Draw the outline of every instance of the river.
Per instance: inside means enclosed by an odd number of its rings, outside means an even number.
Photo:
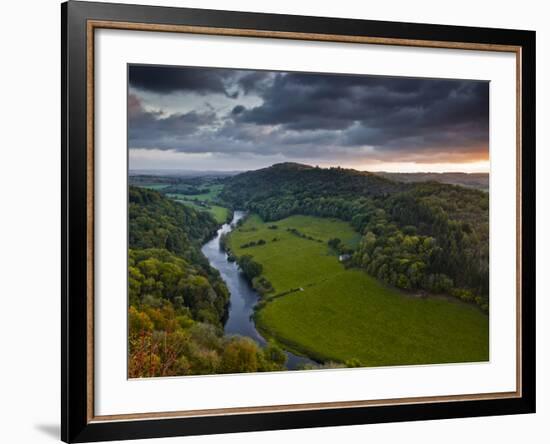
[[[238,221],[244,217],[246,213],[242,211],[235,211],[232,222],[224,224],[218,231],[216,237],[203,245],[202,252],[208,259],[211,266],[219,271],[231,294],[227,320],[224,326],[225,334],[247,336],[264,346],[267,342],[256,329],[253,318],[254,307],[259,300],[260,296],[251,286],[240,271],[236,263],[227,260],[227,255],[220,246],[220,239],[223,234],[229,233]],[[297,355],[285,350],[287,357],[287,368],[291,370],[305,363],[316,364],[311,359]]]

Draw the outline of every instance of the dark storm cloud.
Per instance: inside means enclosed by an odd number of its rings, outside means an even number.
[[[227,91],[227,84],[233,73],[227,70],[200,68],[177,68],[166,66],[142,65],[131,65],[129,69],[129,82],[132,87],[146,91],[164,94],[181,91],[190,92],[203,95],[211,93],[216,93],[234,96]]]
[[[237,123],[230,119],[224,119],[211,112],[192,112],[166,115],[159,111],[147,111],[137,96],[130,93],[128,100],[128,138],[130,148],[172,150],[190,153],[209,153],[213,152],[231,154],[247,153],[265,155],[274,155],[284,153],[292,157],[306,157],[310,155],[330,155],[332,148],[328,142],[336,139],[330,131],[295,132],[278,129],[265,130],[266,128],[255,124]]]
[[[298,74],[278,75],[271,89],[264,91],[262,105],[240,112],[238,117],[240,121],[265,125],[279,125],[290,130],[310,130],[323,129],[346,130],[341,142],[347,145],[368,145],[398,149],[412,147],[423,149],[436,145],[441,147],[488,144],[488,83],[482,82],[424,79],[410,79]]]
[[[166,115],[161,111],[145,111],[135,96],[129,102],[129,135],[131,147],[152,148],[189,152],[252,153],[262,155],[278,154],[291,158],[318,157],[336,159],[344,157],[364,156],[367,152],[387,160],[411,159],[474,158],[487,157],[489,130],[489,82],[298,73],[283,73],[221,69],[151,67],[134,66],[130,70],[130,83],[137,95],[141,90],[165,95],[176,91],[204,96],[205,105],[211,95],[222,94],[229,105],[208,108],[207,112],[196,111]]]

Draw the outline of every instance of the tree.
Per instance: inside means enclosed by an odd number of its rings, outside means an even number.
[[[333,238],[329,239],[327,243],[328,243],[329,247],[333,248],[333,249],[338,251],[339,248],[341,244],[341,239],[337,238]]]
[[[254,261],[252,255],[244,255],[237,259],[237,263],[244,274],[247,278],[251,281],[262,273],[263,269],[262,265]]]
[[[233,373],[254,372],[258,370],[259,364],[258,355],[259,349],[255,342],[248,338],[232,338],[225,346],[223,350],[220,370],[224,373]]]
[[[268,366],[272,363],[275,364],[275,367],[284,368],[287,360],[287,356],[283,350],[279,346],[272,342],[269,342],[267,346],[263,349],[263,355],[266,361]]]
[[[397,277],[396,286],[402,289],[406,289],[407,290],[411,288],[411,285],[409,279],[403,274],[399,274]]]

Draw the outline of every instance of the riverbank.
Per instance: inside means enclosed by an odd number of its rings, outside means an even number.
[[[240,271],[238,265],[233,261],[229,261],[226,253],[221,247],[220,242],[222,238],[233,230],[241,219],[245,217],[246,213],[241,211],[235,211],[231,222],[223,224],[214,237],[203,245],[201,251],[207,258],[213,268],[217,269],[230,292],[230,299],[226,321],[224,325],[224,335],[237,335],[250,338],[262,346],[266,346],[268,342],[256,328],[253,315],[255,306],[260,301],[260,296],[252,287]],[[316,363],[308,358],[285,350],[287,361],[286,365],[289,370],[297,369],[306,364],[316,365]]]

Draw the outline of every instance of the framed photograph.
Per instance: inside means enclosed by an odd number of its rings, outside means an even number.
[[[535,412],[535,32],[527,31],[80,2],[62,4],[62,438],[66,443],[525,413]]]

